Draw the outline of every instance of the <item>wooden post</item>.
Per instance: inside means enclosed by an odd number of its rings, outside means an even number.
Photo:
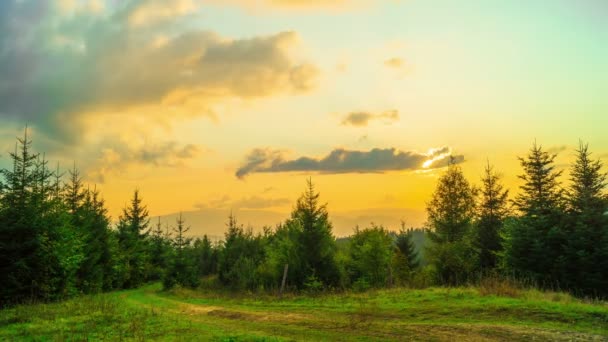
[[[287,276],[288,272],[288,264],[285,264],[284,269],[284,270],[281,287],[280,292],[280,297],[282,297],[286,283]]]

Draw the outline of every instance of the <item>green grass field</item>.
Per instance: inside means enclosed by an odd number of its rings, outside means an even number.
[[[447,289],[443,288],[432,288],[421,290],[399,289],[382,290],[358,293],[311,296],[287,296],[282,299],[265,295],[243,294],[235,296],[225,293],[178,290],[169,293],[160,291],[160,285],[151,285],[140,289],[79,298],[61,303],[26,305],[0,311],[0,340],[72,341],[87,340],[131,340],[292,341],[353,341],[386,340],[447,341],[481,341],[504,340],[510,341],[577,340],[608,340],[608,303],[585,303],[564,294],[533,291],[520,291],[510,296],[496,296],[474,288]]]

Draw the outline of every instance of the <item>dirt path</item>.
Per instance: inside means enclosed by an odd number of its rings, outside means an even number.
[[[331,307],[295,309],[288,313],[284,307],[279,310],[259,305],[245,305],[231,303],[227,305],[209,305],[189,303],[174,297],[161,295],[156,291],[144,291],[145,297],[127,297],[126,299],[140,306],[146,306],[188,319],[195,324],[207,324],[244,334],[252,332],[266,336],[280,337],[289,340],[305,340],[316,339],[346,341],[355,339],[374,340],[396,340],[411,339],[425,341],[454,341],[458,340],[479,341],[603,341],[605,337],[577,332],[566,332],[519,325],[475,324],[462,324],[428,323],[412,322],[400,315],[387,315],[380,312],[340,312]]]

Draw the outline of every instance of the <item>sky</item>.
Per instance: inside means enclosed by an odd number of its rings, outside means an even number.
[[[477,185],[487,162],[496,166],[513,195],[518,190],[519,156],[524,156],[535,141],[557,156],[557,168],[566,169],[563,180],[567,185],[567,166],[580,139],[589,144],[596,158],[608,161],[608,2],[599,0],[186,0],[6,0],[0,2],[0,166],[10,167],[8,155],[27,124],[37,150],[66,170],[75,162],[87,183],[101,190],[114,220],[138,188],[152,215],[170,217],[183,210],[195,234],[222,235],[226,216],[233,211],[241,222],[256,229],[285,220],[310,177],[328,205],[336,236],[349,235],[355,226],[374,222],[397,230],[402,219],[409,226],[422,226],[425,221],[425,206],[450,158],[460,164],[469,180]]]

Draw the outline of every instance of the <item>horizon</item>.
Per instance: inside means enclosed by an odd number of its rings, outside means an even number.
[[[608,99],[604,93],[608,86],[608,4],[598,0],[525,2],[477,1],[308,1],[257,1],[137,0],[127,1],[95,0],[15,1],[0,2],[0,73],[6,75],[0,83],[0,167],[10,167],[8,156],[25,125],[29,125],[35,149],[68,170],[75,160],[87,183],[99,188],[115,221],[135,189],[139,189],[153,219],[183,213],[194,234],[221,235],[220,214],[234,210],[240,222],[258,229],[284,221],[304,188],[306,178],[311,177],[328,208],[336,236],[350,235],[357,224],[363,227],[372,221],[394,231],[402,218],[407,226],[420,227],[426,219],[425,207],[446,164],[453,156],[471,183],[477,185],[488,160],[501,174],[512,196],[517,193],[521,171],[517,157],[525,155],[534,141],[557,156],[563,184],[568,184],[568,167],[580,139],[589,144],[594,157],[608,161]]]

